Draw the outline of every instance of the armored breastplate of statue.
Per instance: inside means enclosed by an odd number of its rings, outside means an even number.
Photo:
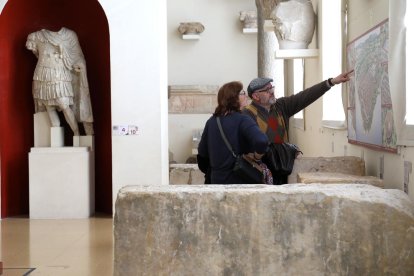
[[[271,17],[275,27],[274,31],[278,40],[280,49],[307,49],[313,37],[315,26],[315,15],[311,0],[291,0],[279,3],[272,12]]]

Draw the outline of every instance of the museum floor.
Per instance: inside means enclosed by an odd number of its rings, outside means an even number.
[[[97,216],[89,219],[76,219],[36,220],[25,218],[9,218],[0,220],[0,241],[1,247],[0,260],[3,264],[3,276],[26,275],[83,275],[87,276],[92,275],[112,275],[113,265],[113,218],[106,216]]]

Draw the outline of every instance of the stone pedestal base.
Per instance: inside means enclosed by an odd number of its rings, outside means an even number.
[[[94,184],[93,155],[87,147],[63,147],[59,148],[31,148],[29,155],[29,198],[30,218],[44,219],[71,218],[87,218],[94,213]]]
[[[50,131],[51,126],[49,117],[47,112],[41,112],[33,114],[34,132],[34,147],[49,147],[51,146]]]
[[[47,112],[38,112],[33,115],[34,125],[34,147],[64,147],[64,127],[52,127],[49,117]]]
[[[94,136],[88,135],[86,136],[73,136],[73,146],[76,147],[89,147],[91,151],[94,151]]]
[[[51,127],[50,130],[50,146],[53,147],[63,147],[64,145],[64,128],[62,127]]]

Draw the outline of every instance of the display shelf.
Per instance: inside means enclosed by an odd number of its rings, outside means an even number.
[[[257,31],[257,28],[243,28],[243,33],[246,34],[252,34],[257,33],[258,29]]]
[[[275,58],[278,59],[287,59],[306,58],[317,58],[319,55],[319,50],[317,49],[281,49],[275,51]]]
[[[184,34],[183,36],[182,34],[182,39],[185,40],[196,40],[200,39],[200,35],[194,34]]]

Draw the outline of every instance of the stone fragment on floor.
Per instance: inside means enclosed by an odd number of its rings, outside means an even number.
[[[305,173],[297,173],[297,183],[303,183],[308,184],[312,183],[331,184],[367,184],[382,188],[384,188],[384,183],[382,179],[372,176],[360,176],[340,173],[324,172],[309,172]]]
[[[365,162],[362,158],[353,156],[336,156],[334,157],[301,157],[296,159],[294,165],[292,172],[288,178],[288,183],[297,183],[297,174],[305,172],[331,172],[347,174],[361,176],[365,176]]]
[[[177,185],[190,184],[188,185],[203,184],[204,182],[204,173],[203,173],[198,169],[198,165],[196,164],[170,164],[170,178],[169,183],[172,185]]]

